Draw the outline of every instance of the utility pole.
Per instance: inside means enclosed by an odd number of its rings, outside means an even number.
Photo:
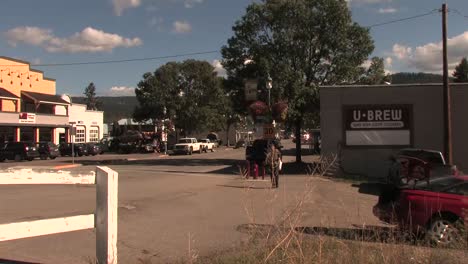
[[[448,72],[447,49],[447,4],[444,3],[442,6],[442,21],[443,43],[443,92],[444,124],[444,144],[445,156],[449,164],[453,164],[453,157],[452,155],[453,151],[452,147],[451,118],[451,100],[449,83],[448,78]]]

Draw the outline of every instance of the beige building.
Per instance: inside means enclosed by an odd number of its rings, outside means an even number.
[[[322,153],[326,155],[337,154],[341,169],[344,173],[361,175],[373,178],[382,178],[387,176],[390,163],[389,157],[400,149],[408,147],[437,150],[444,152],[444,132],[443,89],[442,84],[413,84],[407,85],[349,86],[332,86],[322,87],[320,91],[321,105],[320,115],[321,119]],[[465,115],[468,111],[468,84],[451,84],[452,103],[452,132],[454,164],[464,172],[468,172],[468,123]]]
[[[76,143],[99,142],[103,137],[104,130],[103,123],[103,119],[104,113],[101,111],[95,111],[87,110],[86,105],[73,103],[70,97],[66,95],[62,95],[62,99],[71,104],[68,107],[69,122],[72,126],[76,127],[76,135],[69,139]],[[65,141],[66,133],[65,129],[61,128],[56,130],[56,136],[63,141]],[[60,113],[64,114],[66,110],[65,106],[57,109],[59,114]]]
[[[68,102],[64,101],[61,97],[56,95],[56,85],[55,80],[45,77],[42,71],[35,70],[30,68],[30,64],[27,62],[6,57],[0,57],[0,141],[47,141],[58,142],[58,138],[56,138],[56,129],[61,128],[65,129],[69,126],[68,113]],[[59,114],[56,107],[61,107],[66,108],[64,112]]]

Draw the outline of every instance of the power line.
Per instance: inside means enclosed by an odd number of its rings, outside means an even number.
[[[389,21],[375,24],[368,26],[367,27],[367,28],[371,28],[385,25],[395,23],[404,21],[411,20],[422,17],[434,14],[435,13],[439,12],[439,9],[434,9],[426,13],[409,17]]]
[[[459,11],[456,9],[449,9],[449,12],[453,12],[452,11],[456,14],[466,19],[468,19],[468,16],[463,14]]]
[[[120,63],[132,62],[141,61],[146,61],[164,59],[182,57],[200,55],[219,53],[219,50],[211,50],[213,51],[208,51],[189,53],[180,54],[163,56],[154,57],[138,58],[126,59],[118,60],[96,61],[79,62],[61,63],[37,64],[32,64],[29,66],[38,67],[51,67],[66,66],[89,65],[105,64]],[[426,16],[431,15],[440,11],[439,9],[434,9],[424,14],[422,14],[408,17],[389,21],[375,24],[366,27],[368,28],[372,28],[400,22],[404,21],[411,20]],[[456,14],[464,17],[468,19],[468,16],[462,15],[458,10],[454,9],[453,10]],[[12,67],[19,66],[21,65],[0,65],[6,67]]]
[[[32,66],[39,67],[64,66],[85,65],[98,64],[122,63],[130,62],[141,61],[146,61],[164,59],[190,56],[199,55],[218,53],[220,51],[216,50],[218,51],[209,51],[199,52],[180,54],[154,57],[140,58],[127,59],[119,60],[97,61],[83,62],[59,63],[45,64],[36,64],[30,66]]]

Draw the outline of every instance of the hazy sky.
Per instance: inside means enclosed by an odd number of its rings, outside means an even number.
[[[231,27],[244,13],[246,7],[253,0],[82,0],[78,1],[66,0],[2,0],[0,8],[0,55],[29,61],[32,65],[41,64],[117,60],[163,56],[210,51],[218,51],[232,34]],[[391,72],[410,71],[441,72],[441,15],[438,11],[444,1],[438,0],[348,0],[354,20],[363,26],[369,26],[389,21],[425,14],[434,9],[434,13],[402,22],[372,27],[371,32],[376,47],[372,56],[385,57],[386,69]],[[43,70],[46,76],[57,80],[57,93],[81,94],[89,82],[94,82],[100,95],[132,95],[134,88],[144,72],[153,71],[162,64],[172,60],[183,60],[190,57],[114,64],[107,64],[53,67],[49,66],[31,66],[36,69]],[[464,56],[468,56],[468,0],[451,0],[447,1],[450,11],[448,15],[449,61],[452,69]],[[191,58],[206,60],[219,67],[220,53],[191,56]]]

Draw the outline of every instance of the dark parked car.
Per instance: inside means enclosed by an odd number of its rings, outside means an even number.
[[[54,159],[60,155],[59,147],[55,144],[51,142],[40,142],[36,144],[37,148],[38,152],[39,150],[40,159],[45,160],[48,158],[53,159]]]
[[[87,148],[87,154],[95,156],[95,155],[102,154],[103,152],[101,146],[97,143],[89,143],[85,144]]]
[[[0,161],[9,160],[19,161],[23,160],[27,160],[31,161],[35,158],[39,157],[39,153],[36,147],[33,143],[27,142],[8,142],[1,148],[0,153]]]
[[[425,234],[426,239],[434,244],[446,246],[453,245],[459,242],[466,243],[466,230],[464,221],[468,216],[468,176],[448,176],[425,181],[420,181],[413,186],[402,187],[398,188],[393,185],[389,185],[382,191],[377,204],[373,209],[373,213],[381,220],[385,222],[399,225],[403,230],[407,230],[416,234]]]
[[[72,143],[61,143],[59,147],[60,155],[63,156],[72,156]],[[89,155],[85,144],[81,144],[77,143],[78,144],[74,144],[73,148],[74,155],[77,156]]]

